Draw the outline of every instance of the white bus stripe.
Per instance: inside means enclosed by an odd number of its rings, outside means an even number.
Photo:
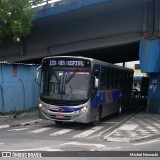
[[[60,135],[64,134],[73,130],[74,129],[65,129],[61,130],[57,132],[50,134],[50,136],[53,136]]]
[[[42,128],[40,129],[35,130],[33,131],[29,131],[33,133],[38,133],[49,130],[50,129],[52,128]]]
[[[85,131],[73,137],[74,138],[82,138],[86,137],[99,130],[103,128],[102,126],[96,126],[98,127],[93,127],[92,129]]]

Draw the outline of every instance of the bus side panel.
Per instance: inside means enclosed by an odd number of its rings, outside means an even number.
[[[91,103],[91,114],[90,119],[93,120],[94,111],[95,113],[96,111],[95,107],[96,108],[97,108],[101,106],[102,106],[102,110],[101,115],[102,118],[111,114],[118,112],[119,107],[120,103],[120,102],[123,98],[124,96],[124,92],[121,90],[106,90],[108,91],[103,91],[98,93],[96,97],[95,97]]]
[[[94,121],[95,119],[96,114],[98,110],[98,107],[93,107],[95,108],[90,108],[89,121],[90,122]]]
[[[99,92],[99,94],[98,92],[96,96],[91,103],[91,108],[95,108],[99,106],[100,106],[106,102],[106,98],[105,94],[106,96],[105,92]]]
[[[121,100],[124,98],[124,92],[121,90],[115,90],[111,91],[113,90],[110,90],[106,91],[106,103],[102,105],[102,118],[111,114],[118,112]]]
[[[103,118],[112,114],[118,111],[118,104],[116,103],[109,103],[111,104],[106,104],[102,105],[102,111],[101,118]]]
[[[49,120],[46,116],[45,117],[43,113],[42,115],[42,113],[39,109],[38,113],[39,111],[38,118],[40,119]]]

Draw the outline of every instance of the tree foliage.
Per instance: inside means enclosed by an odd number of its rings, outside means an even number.
[[[32,22],[34,18],[34,12],[33,5],[35,5],[41,2],[43,0],[0,0],[0,40],[4,39],[6,37],[10,37],[15,41],[19,41],[21,38],[26,36],[30,31],[30,27],[32,26]]]

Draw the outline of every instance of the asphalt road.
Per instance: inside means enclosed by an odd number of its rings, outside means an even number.
[[[100,124],[94,127],[87,124],[73,123],[65,123],[61,126],[57,126],[54,122],[42,120],[38,123],[15,127],[5,128],[0,128],[0,151],[26,151],[30,152],[35,151],[130,151],[128,152],[137,151],[160,151],[160,139],[154,139],[149,141],[132,143],[107,142],[103,140],[102,135],[108,134],[110,129],[127,119],[134,113],[132,112],[130,113],[124,113],[123,115],[119,116],[112,115],[102,120]],[[94,157],[90,157],[92,158],[87,157],[87,159],[93,159],[91,160],[98,159],[109,159],[109,157],[102,158]],[[149,159],[146,157],[131,157],[129,158],[137,159],[141,158],[142,159]],[[85,158],[75,157],[79,160]],[[118,159],[125,159],[123,156]],[[65,159],[63,157],[55,159]],[[112,157],[113,160],[117,158]],[[73,157],[68,159],[74,159]]]

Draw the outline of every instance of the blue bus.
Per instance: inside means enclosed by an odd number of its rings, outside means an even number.
[[[105,117],[114,113],[121,113],[123,108],[123,104],[130,98],[132,90],[133,76],[133,70],[104,62],[95,59],[83,57],[67,56],[55,56],[53,57],[47,57],[42,60],[41,69],[40,90],[39,105],[39,112],[40,118],[54,121],[58,125],[64,122],[72,122],[91,123],[94,125],[98,124],[101,118]],[[40,71],[38,68],[37,70],[37,76]]]

